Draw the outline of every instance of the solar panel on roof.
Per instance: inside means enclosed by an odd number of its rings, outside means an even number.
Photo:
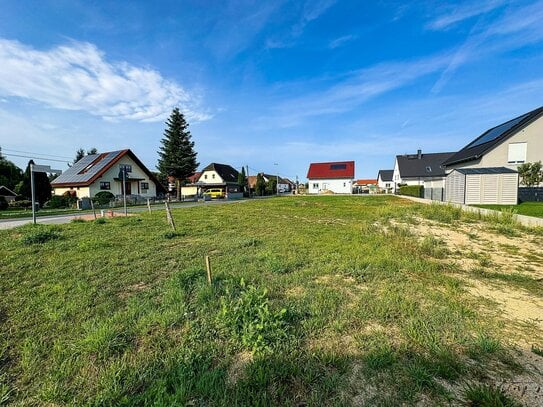
[[[528,113],[502,124],[490,130],[478,139],[477,138],[474,142],[467,146],[467,148],[471,148],[494,140],[499,137],[506,132],[519,123],[530,114]]]

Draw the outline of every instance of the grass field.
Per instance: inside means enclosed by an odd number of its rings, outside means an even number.
[[[328,197],[276,198],[225,205],[179,209],[173,211],[178,233],[169,231],[164,212],[55,226],[27,226],[0,233],[0,405],[119,405],[192,406],[411,405],[479,404],[486,399],[508,405],[529,401],[531,385],[541,385],[542,321],[543,232],[519,227],[508,217],[481,219],[443,205],[421,205],[393,197]],[[207,285],[204,257],[209,254],[213,269],[213,285]],[[513,383],[529,381],[527,395],[516,394]],[[506,306],[515,298],[516,308]],[[522,299],[530,306],[523,312]]]
[[[500,211],[504,210],[507,211],[511,211],[518,214],[543,218],[543,202],[522,202],[521,204],[515,205],[475,205],[478,207],[497,210]]]

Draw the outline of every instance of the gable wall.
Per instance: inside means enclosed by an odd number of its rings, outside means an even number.
[[[224,181],[216,171],[213,170],[203,171],[198,181],[204,184],[214,184],[223,183]]]

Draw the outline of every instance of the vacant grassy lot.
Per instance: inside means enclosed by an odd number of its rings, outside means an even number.
[[[191,405],[195,406],[338,405],[458,404],[488,400],[532,404],[538,401],[534,386],[542,385],[543,325],[543,256],[541,231],[519,228],[507,217],[482,220],[443,205],[419,205],[395,197],[327,197],[273,198],[227,205],[174,210],[177,234],[168,230],[164,212],[97,222],[75,222],[61,227],[29,226],[0,233],[0,405]],[[211,255],[214,276],[212,286],[207,285],[204,258]]]
[[[543,202],[522,202],[521,204],[515,205],[475,205],[478,207],[492,209],[502,211],[510,211],[517,214],[538,217],[543,217]]]

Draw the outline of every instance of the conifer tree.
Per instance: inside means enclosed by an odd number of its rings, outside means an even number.
[[[165,123],[166,127],[159,151],[158,169],[161,175],[174,178],[178,187],[178,196],[179,194],[179,185],[194,174],[199,164],[196,160],[197,154],[194,149],[194,142],[190,140],[192,137],[188,128],[189,126],[183,115],[178,108],[174,108],[170,116]]]

